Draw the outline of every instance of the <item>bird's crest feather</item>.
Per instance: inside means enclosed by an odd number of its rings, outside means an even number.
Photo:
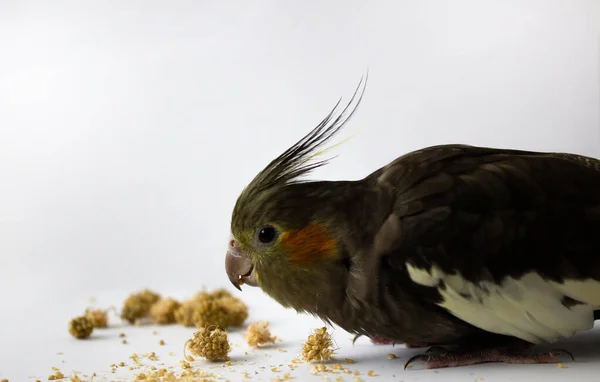
[[[345,107],[340,111],[341,98],[331,111],[314,129],[268,164],[250,183],[243,192],[247,196],[253,195],[272,188],[278,186],[302,182],[301,178],[315,169],[327,164],[330,159],[325,159],[317,161],[310,161],[313,159],[348,141],[360,131],[332,146],[319,150],[322,146],[333,138],[346,124],[356,111],[362,99],[369,73],[360,81],[352,97]]]

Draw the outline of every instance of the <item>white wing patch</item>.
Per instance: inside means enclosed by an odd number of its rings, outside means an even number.
[[[459,274],[447,274],[435,266],[429,271],[415,267],[407,263],[408,274],[412,281],[423,286],[436,287],[443,299],[440,305],[457,317],[481,329],[500,334],[513,336],[535,344],[550,343],[571,337],[578,332],[592,329],[594,324],[593,311],[600,306],[600,282],[593,281],[566,280],[563,284],[545,280],[535,272],[529,273],[518,279],[508,277],[500,284],[489,282],[482,282],[475,284],[466,280]],[[564,295],[582,303],[569,307],[563,305]],[[445,284],[445,289],[439,286],[441,281]]]

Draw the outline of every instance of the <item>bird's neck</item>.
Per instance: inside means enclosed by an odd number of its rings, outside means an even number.
[[[335,309],[344,303],[346,278],[347,274],[343,266],[332,262],[316,264],[310,269],[294,268],[286,270],[286,272],[277,272],[277,267],[262,272],[260,283],[262,290],[284,307],[292,308],[299,312],[304,312],[321,316],[327,316],[330,309]]]

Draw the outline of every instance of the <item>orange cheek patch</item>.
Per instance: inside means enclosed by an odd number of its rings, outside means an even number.
[[[304,228],[299,230],[289,231],[282,233],[280,242],[283,249],[288,254],[290,262],[299,263],[304,263],[313,261],[325,256],[333,254],[336,248],[334,239],[326,231],[323,227],[315,223],[311,223]]]

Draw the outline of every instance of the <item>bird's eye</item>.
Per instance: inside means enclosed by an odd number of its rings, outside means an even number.
[[[261,228],[258,234],[258,238],[261,243],[266,244],[270,243],[275,240],[276,235],[276,231],[274,227],[268,226],[264,226],[266,227]]]

